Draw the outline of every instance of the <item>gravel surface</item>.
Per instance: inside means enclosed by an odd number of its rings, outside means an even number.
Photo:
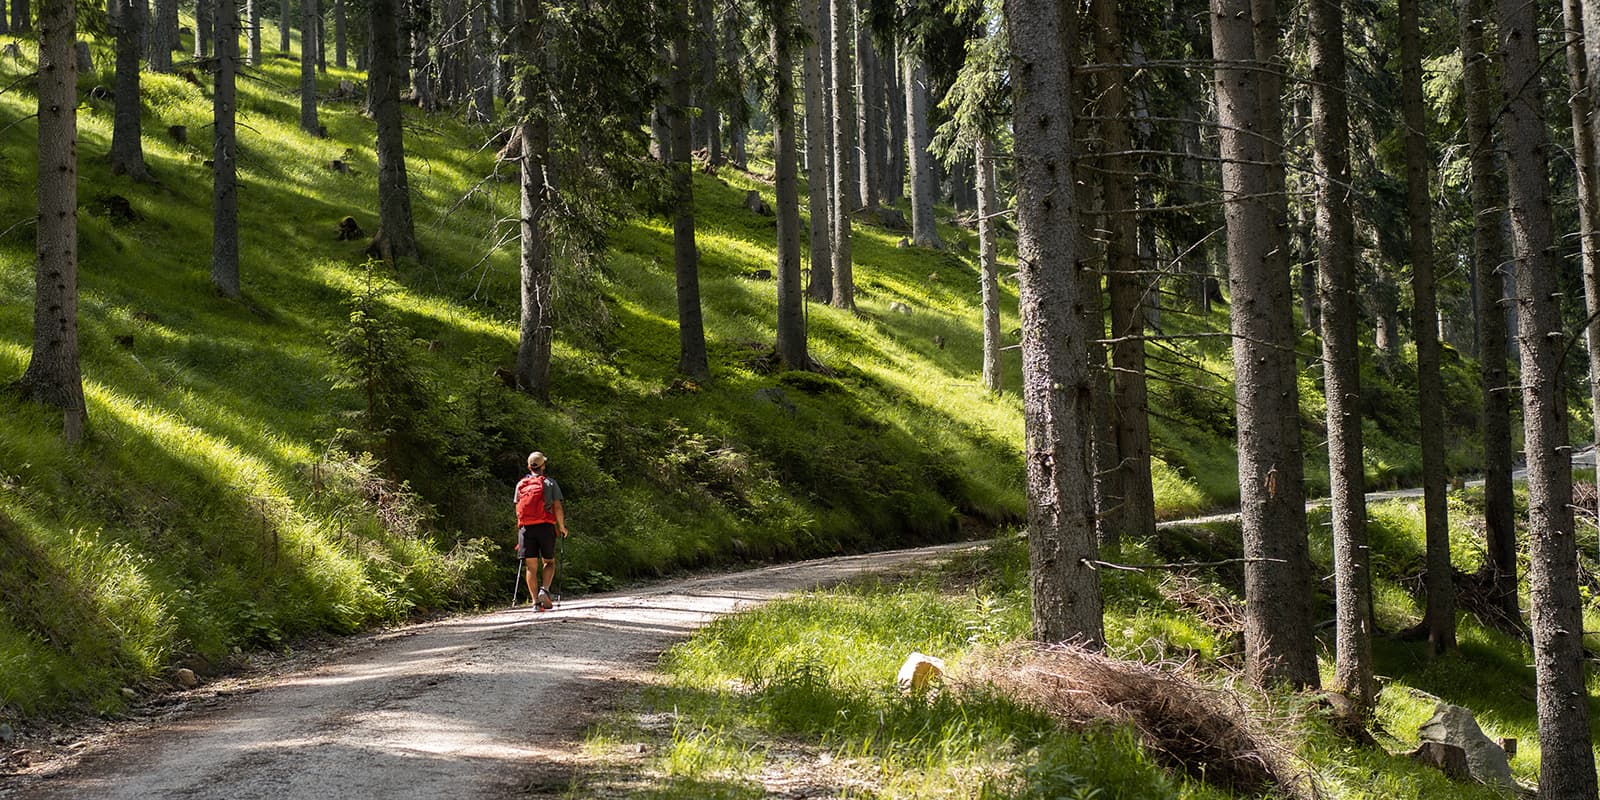
[[[0,778],[0,798],[250,798],[338,800],[349,798],[496,798],[520,795],[551,781],[550,765],[576,748],[588,723],[666,648],[713,618],[788,594],[867,573],[897,570],[978,545],[966,543],[789,564],[574,600],[543,614],[526,607],[429,623],[351,640],[314,666],[236,683],[243,688],[221,691],[208,687],[168,696],[204,698],[203,702],[174,701],[178,708],[154,724],[132,724],[77,743],[19,772]]]

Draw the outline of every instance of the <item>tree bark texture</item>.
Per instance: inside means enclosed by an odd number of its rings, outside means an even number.
[[[978,202],[978,227],[980,267],[980,288],[983,337],[982,377],[985,388],[994,393],[1002,390],[1000,295],[998,275],[998,255],[995,219],[998,214],[994,144],[991,135],[978,136],[975,147],[976,165],[979,183]]]
[[[38,155],[37,168],[39,213],[36,231],[36,253],[34,324],[30,360],[17,386],[25,397],[63,411],[63,435],[70,444],[78,442],[88,421],[79,360],[77,228],[77,97],[75,52],[76,10],[74,0],[42,0],[40,5],[38,83]]]
[[[148,179],[149,174],[142,150],[141,127],[140,61],[146,18],[146,8],[143,0],[116,0],[121,6],[114,20],[116,56],[114,113],[110,159],[113,174],[127,175],[137,180]]]
[[[439,110],[438,88],[435,84],[436,67],[431,47],[430,37],[433,27],[432,4],[427,0],[412,0],[409,4],[408,24],[411,77],[411,88],[410,99],[422,110],[431,112]]]
[[[212,283],[224,296],[235,299],[241,297],[237,187],[236,78],[238,67],[238,11],[233,0],[214,0],[215,20],[216,75],[213,99],[213,240],[211,267]]]
[[[1311,127],[1316,193],[1314,232],[1319,298],[1328,445],[1335,588],[1335,655],[1334,690],[1344,693],[1365,716],[1375,707],[1377,690],[1373,667],[1371,584],[1365,500],[1358,328],[1360,287],[1356,275],[1356,248],[1349,148],[1350,139],[1343,0],[1314,0],[1310,3]]]
[[[699,73],[695,87],[708,162],[713,165],[719,165],[724,161],[720,134],[721,117],[718,105],[722,93],[718,87],[718,53],[721,42],[712,0],[694,0],[695,26]]]
[[[399,4],[402,0],[373,0],[371,4],[372,22],[372,55],[369,67],[369,100],[376,125],[376,145],[378,168],[378,195],[381,231],[394,257],[416,257],[417,250],[405,160],[401,110],[398,99],[404,83],[398,26]]]
[[[671,170],[674,193],[674,257],[680,349],[679,371],[690,378],[705,380],[710,376],[706,346],[699,286],[698,257],[695,241],[695,218],[689,109],[692,103],[692,91],[695,63],[687,0],[672,0],[675,33],[671,44],[672,56],[671,102],[668,107],[671,132]]]
[[[302,0],[302,28],[300,70],[300,129],[313,135],[318,135],[320,125],[318,119],[316,89],[316,60],[318,23],[320,19],[319,0]]]
[[[880,74],[884,83],[884,92],[886,108],[886,133],[882,196],[884,202],[895,203],[903,199],[906,169],[906,116],[905,103],[906,97],[902,84],[898,45],[886,51],[880,60]]]
[[[546,226],[551,209],[550,142],[548,97],[542,82],[525,77],[516,84],[517,128],[522,144],[519,175],[520,213],[520,293],[519,344],[516,362],[516,377],[519,388],[542,400],[549,400],[553,323],[553,271],[550,242]],[[520,0],[520,19],[515,25],[515,50],[523,68],[544,62],[546,42],[543,0]]]
[[[479,4],[471,13],[470,35],[471,89],[466,117],[469,123],[486,124],[492,120],[495,111],[494,98],[494,79],[493,68],[488,54],[493,52],[488,34],[489,22],[489,8],[487,4]]]
[[[801,277],[801,257],[797,150],[796,141],[795,103],[791,6],[790,0],[777,0],[773,5],[773,17],[769,38],[774,67],[774,104],[771,110],[775,135],[775,194],[777,233],[777,304],[776,349],[780,363],[787,369],[806,369],[808,365],[803,292]]]
[[[1105,262],[1110,303],[1112,372],[1117,465],[1122,496],[1116,524],[1101,544],[1115,551],[1123,534],[1144,541],[1155,534],[1155,524],[1146,380],[1143,299],[1146,289],[1138,256],[1137,219],[1132,213],[1137,204],[1134,177],[1140,166],[1124,154],[1133,148],[1128,119],[1131,110],[1123,71],[1113,69],[1099,74],[1100,133],[1107,152],[1103,160]],[[1094,0],[1092,7],[1096,59],[1101,63],[1116,64],[1126,63],[1115,0]]]
[[[1432,213],[1428,181],[1427,115],[1422,92],[1421,45],[1416,0],[1399,0],[1399,14],[1402,73],[1402,113],[1404,117],[1407,189],[1408,251],[1412,269],[1413,325],[1417,356],[1419,417],[1421,425],[1419,440],[1423,466],[1427,570],[1425,576],[1425,620],[1430,650],[1436,654],[1455,648],[1455,589],[1450,556],[1443,414],[1443,392],[1434,269]]]
[[[1566,32],[1566,50],[1571,96],[1570,106],[1575,145],[1574,152],[1580,201],[1582,270],[1587,316],[1585,331],[1589,362],[1590,409],[1592,413],[1600,408],[1600,150],[1599,131],[1593,115],[1596,94],[1600,92],[1600,76],[1590,76],[1591,63],[1600,68],[1600,60],[1591,55],[1585,30],[1583,3],[1578,0],[1565,0],[1563,10]],[[1600,46],[1600,4],[1591,1],[1588,5],[1594,7],[1596,43]],[[1591,433],[1591,442],[1600,443],[1600,417],[1595,417],[1596,423]]]
[[[926,65],[920,55],[907,53],[905,67],[905,86],[911,195],[912,243],[921,247],[942,249],[942,243],[936,227],[934,204],[938,185],[929,146],[931,139],[928,104],[929,100]]]
[[[281,0],[280,6],[279,27],[280,52],[286,56],[291,50],[291,35],[292,27],[291,4],[290,0]]]
[[[195,5],[193,56],[197,59],[201,59],[211,54],[215,35],[214,28],[220,27],[220,23],[214,25],[217,10],[212,0],[196,0]]]
[[[1571,467],[1560,361],[1569,343],[1561,321],[1559,271],[1549,193],[1536,8],[1520,0],[1498,0],[1506,101],[1503,112],[1508,183],[1517,277],[1527,479],[1530,582],[1538,735],[1541,746],[1539,796],[1563,800],[1596,797],[1597,789],[1594,755],[1590,736],[1582,636],[1583,624],[1572,502]]]
[[[1250,0],[1212,0],[1210,5],[1221,144],[1223,192],[1230,270],[1233,353],[1237,399],[1237,441],[1246,581],[1246,663],[1249,676],[1259,682],[1311,688],[1319,684],[1309,599],[1312,591],[1306,530],[1292,298],[1285,255],[1288,243],[1282,217],[1268,197],[1283,184],[1272,177],[1266,140],[1282,135],[1264,116],[1267,98],[1277,99],[1253,27],[1275,27],[1275,20],[1254,15]]]
[[[245,0],[246,7],[247,33],[247,44],[246,63],[252,66],[259,66],[261,62],[261,8],[263,0]]]
[[[172,53],[176,46],[176,42],[166,21],[170,17],[176,17],[177,0],[153,0],[152,13],[146,37],[146,52],[147,66],[150,71],[158,73],[170,73],[173,68]]]
[[[334,0],[333,10],[334,22],[335,64],[340,69],[348,69],[348,45],[346,5],[345,0]],[[489,3],[485,3],[482,7],[482,14],[488,14]]]
[[[1091,382],[1086,354],[1091,311],[1099,310],[1082,296],[1076,249],[1078,219],[1075,212],[1071,142],[1072,122],[1069,57],[1075,50],[1070,6],[1050,0],[1007,0],[1003,9],[1011,47],[1017,179],[1018,259],[1023,340],[1025,443],[1033,639],[1045,642],[1075,641],[1098,648],[1104,640],[1098,576],[1091,563],[1097,560],[1089,440]]]
[[[808,193],[810,269],[807,291],[811,299],[823,303],[830,302],[832,294],[831,242],[832,230],[829,191],[830,179],[828,149],[830,122],[826,115],[826,89],[824,84],[821,41],[822,6],[819,0],[799,0],[802,22],[808,35],[803,51],[806,98],[805,110]]]
[[[856,84],[859,103],[859,125],[857,133],[859,189],[862,207],[874,210],[878,208],[880,199],[878,195],[881,166],[880,142],[882,119],[880,85],[877,77],[878,59],[871,34],[869,16],[871,9],[871,0],[857,0],[856,51]]]
[[[852,22],[854,6],[853,0],[831,0],[832,34],[832,79],[833,97],[832,138],[834,154],[832,213],[834,225],[831,255],[833,285],[831,303],[835,308],[854,309],[854,297],[852,251],[852,214],[859,206],[859,181],[856,174],[856,112],[853,87],[854,75],[851,58],[854,42]]]

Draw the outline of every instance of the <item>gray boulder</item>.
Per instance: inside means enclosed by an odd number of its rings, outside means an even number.
[[[1440,702],[1437,707],[1435,715],[1419,729],[1419,736],[1423,742],[1438,742],[1459,747],[1465,752],[1469,773],[1473,779],[1486,785],[1504,788],[1514,788],[1516,784],[1512,776],[1506,753],[1501,747],[1484,734],[1470,710],[1462,707]]]

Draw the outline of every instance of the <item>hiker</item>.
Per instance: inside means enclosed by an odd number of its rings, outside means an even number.
[[[519,481],[514,492],[518,529],[518,553],[523,560],[529,587],[538,586],[536,602],[541,609],[549,609],[552,605],[549,591],[556,567],[556,536],[568,536],[562,503],[563,496],[557,482],[544,475],[548,461],[543,453],[534,451],[527,458],[529,474]]]

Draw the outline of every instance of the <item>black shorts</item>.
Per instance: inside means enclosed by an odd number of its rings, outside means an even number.
[[[520,527],[518,531],[518,545],[519,557],[524,559],[538,557],[547,560],[555,559],[556,552],[556,538],[557,530],[554,523],[539,523],[532,525]]]

